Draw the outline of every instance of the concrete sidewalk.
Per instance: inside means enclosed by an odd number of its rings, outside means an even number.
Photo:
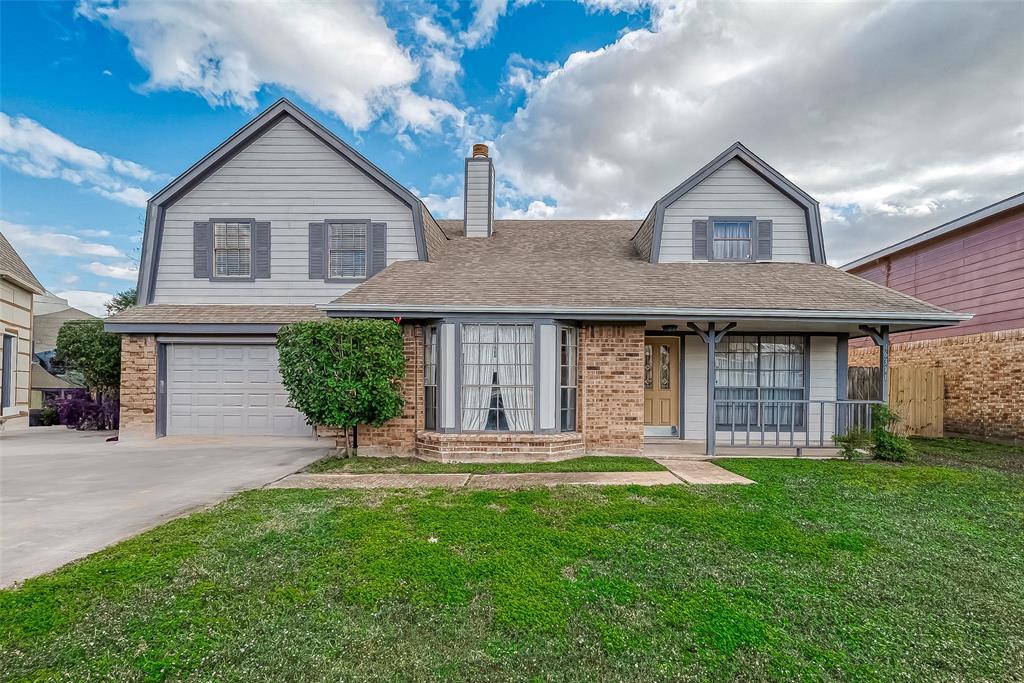
[[[669,471],[627,472],[568,472],[479,474],[457,473],[433,474],[293,474],[267,485],[267,488],[429,488],[517,489],[532,487],[550,487],[564,485],[585,485],[606,486],[627,485],[650,486],[688,484],[750,484],[755,483],[709,462],[658,460]]]

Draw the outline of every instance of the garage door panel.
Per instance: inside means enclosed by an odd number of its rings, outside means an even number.
[[[276,349],[271,345],[213,344],[202,345],[172,344],[168,350],[167,387],[168,405],[167,434],[254,435],[309,435],[313,432],[299,411],[288,406],[288,396],[282,385],[277,365],[278,357]]]

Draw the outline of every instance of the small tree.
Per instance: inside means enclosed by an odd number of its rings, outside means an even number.
[[[874,405],[872,409],[871,452],[874,458],[882,460],[895,461],[904,461],[914,452],[911,442],[905,437],[896,433],[892,428],[902,419],[885,403]]]
[[[291,404],[305,415],[310,424],[339,428],[343,431],[346,456],[349,449],[349,430],[360,424],[379,426],[401,414],[404,403],[399,386],[405,373],[404,342],[401,326],[389,320],[349,319],[332,319],[320,321],[306,321],[285,325],[278,332],[277,345],[282,381],[289,394]]]
[[[97,393],[115,393],[119,390],[121,341],[119,335],[104,331],[102,320],[74,320],[63,323],[58,333],[55,353],[57,361],[70,371],[78,372],[88,390]]]
[[[76,320],[65,322],[58,333],[54,358],[62,367],[79,375],[89,392],[97,397],[96,409],[98,417],[90,422],[96,428],[115,428],[117,421],[117,398],[120,382],[120,361],[121,341],[119,335],[105,332],[102,320]],[[81,423],[75,426],[83,427]]]
[[[124,311],[136,305],[137,293],[135,287],[114,294],[110,301],[105,304],[108,317]]]

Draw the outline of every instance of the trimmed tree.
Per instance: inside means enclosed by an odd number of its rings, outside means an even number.
[[[317,321],[303,321],[282,326],[278,333],[277,344],[281,377],[290,398],[291,405],[303,413],[310,424],[339,428],[344,434],[344,452],[348,455],[350,430],[360,424],[378,426],[401,415],[404,403],[400,388],[405,371],[404,341],[401,327],[393,321],[368,319],[330,319]]]
[[[117,427],[118,399],[121,371],[121,340],[119,335],[103,331],[103,320],[72,320],[64,323],[59,330],[56,342],[55,359],[57,365],[80,376],[87,389],[96,399],[94,404],[75,412],[83,418],[74,420],[78,428],[112,429]],[[84,406],[91,402],[86,398],[75,399]]]

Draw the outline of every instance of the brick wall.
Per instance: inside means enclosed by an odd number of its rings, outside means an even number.
[[[579,338],[579,366],[578,427],[583,434],[587,452],[638,453],[642,451],[644,434],[643,417],[643,360],[644,324],[602,324],[582,325]]]
[[[942,368],[944,376],[944,418],[946,431],[1001,439],[1024,440],[1024,329],[1018,329],[893,344],[890,354],[890,366],[911,365]],[[850,348],[849,366],[876,367],[880,361],[877,347]]]
[[[416,447],[416,431],[423,429],[424,419],[423,398],[424,346],[423,326],[406,324],[403,327],[406,370],[401,389],[406,402],[402,415],[380,427],[361,425],[358,429],[358,448],[369,454],[381,453],[410,454],[414,452]]]
[[[131,438],[155,438],[157,374],[156,339],[154,335],[127,334],[122,336],[121,343],[120,427],[119,439],[124,440]]]

